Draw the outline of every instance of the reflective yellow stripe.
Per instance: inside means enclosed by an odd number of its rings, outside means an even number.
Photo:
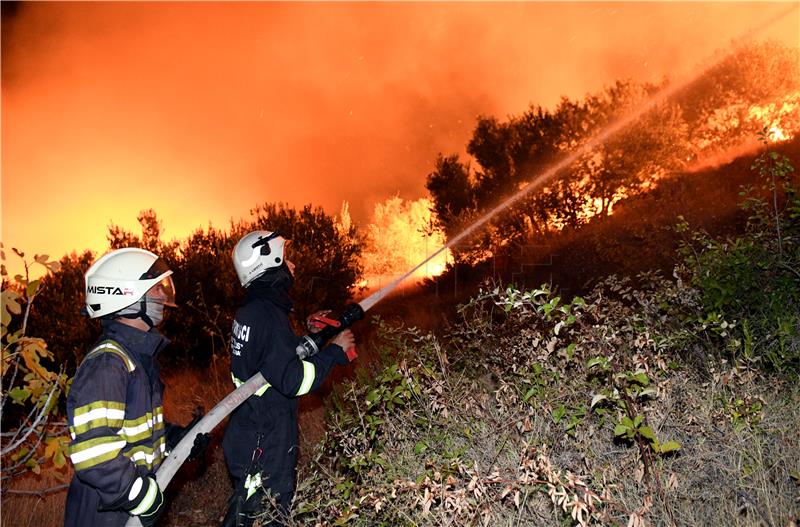
[[[107,340],[102,342],[87,354],[84,360],[90,359],[104,352],[110,352],[121,358],[125,364],[129,372],[133,372],[136,367],[132,360],[128,356],[122,347],[116,342],[112,340]]]
[[[130,514],[134,516],[140,515],[151,507],[155,501],[158,492],[157,483],[151,478],[147,478],[148,484],[149,484],[146,495],[136,508],[130,510]]]
[[[121,424],[121,429],[119,433],[126,438],[129,443],[134,443],[146,438],[151,435],[153,431],[157,431],[164,428],[163,413],[162,406],[154,408],[154,413],[148,412],[139,418],[126,420]]]
[[[269,383],[266,383],[253,394],[259,396],[263,395],[271,386]],[[231,374],[234,385],[238,388],[246,382],[235,377],[235,376],[232,372]]]
[[[315,367],[313,363],[305,361],[300,361],[302,362],[304,371],[303,380],[299,389],[297,393],[297,396],[305,395],[309,392],[312,386],[315,379]]]
[[[69,429],[73,438],[94,428],[103,427],[119,428],[123,424],[123,420],[125,412],[125,404],[113,401],[96,401],[89,404],[76,408],[73,413],[72,423]]]
[[[162,459],[166,457],[166,451],[165,436],[162,436],[156,441],[154,447],[142,445],[134,447],[122,454],[136,464],[146,466],[152,468],[160,463]]]
[[[244,486],[247,491],[247,495],[246,499],[249,499],[261,486],[262,482],[260,473],[253,475],[247,475]]]
[[[109,460],[115,458],[126,444],[125,440],[115,436],[95,438],[80,442],[71,444],[68,449],[68,454],[74,466],[76,471],[83,470]]]

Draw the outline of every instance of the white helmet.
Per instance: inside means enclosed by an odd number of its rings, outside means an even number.
[[[287,241],[280,232],[260,231],[254,231],[241,238],[234,248],[232,255],[235,270],[242,286],[246,287],[254,280],[270,269],[280,267],[285,262],[284,252]]]
[[[162,304],[175,306],[175,291],[171,276],[172,272],[164,261],[149,251],[138,248],[123,248],[109,252],[92,264],[85,274],[86,309],[91,319],[117,312],[137,302],[155,285],[161,282],[163,293],[167,296]]]

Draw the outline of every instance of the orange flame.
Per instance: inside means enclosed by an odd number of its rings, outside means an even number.
[[[427,258],[446,243],[445,235],[439,230],[432,227],[432,202],[425,197],[415,201],[406,201],[398,197],[393,197],[375,205],[370,223],[366,229],[365,249],[362,256],[365,278],[361,286],[368,287],[379,286],[403,274]],[[427,263],[414,275],[420,278],[437,276],[445,270],[450,254],[449,249]]]

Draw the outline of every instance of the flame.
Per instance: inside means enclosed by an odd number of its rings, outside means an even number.
[[[764,105],[754,105],[749,108],[747,115],[747,120],[762,128],[768,128],[767,139],[771,142],[781,142],[793,139],[800,128],[800,91],[797,91],[775,102]]]
[[[785,141],[791,139],[791,135],[787,137],[781,129],[776,126],[772,126],[769,130],[768,136],[770,141],[774,142],[778,142]]]
[[[362,255],[365,278],[359,286],[364,287],[378,286],[404,274],[410,269],[424,261],[446,243],[445,235],[439,230],[432,228],[432,202],[425,197],[415,201],[406,201],[398,197],[393,197],[375,205],[370,223],[366,229],[365,249]],[[439,276],[445,269],[450,257],[449,249],[430,260],[413,275],[420,278]]]

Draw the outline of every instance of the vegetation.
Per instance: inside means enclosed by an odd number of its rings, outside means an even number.
[[[797,520],[800,474],[798,363],[800,348],[800,268],[793,231],[797,205],[789,162],[767,150],[754,167],[780,184],[771,186],[782,206],[769,210],[763,201],[747,202],[753,213],[747,234],[723,242],[695,232],[684,249],[685,259],[670,280],[650,272],[637,277],[636,288],[628,278],[608,277],[584,297],[566,299],[546,285],[534,290],[489,285],[459,310],[462,318],[440,336],[377,321],[388,366],[345,387],[328,418],[328,437],[304,472],[291,525],[722,525],[793,525]],[[764,210],[777,212],[765,219]]]
[[[30,265],[23,252],[13,249],[16,256],[23,259],[25,274],[8,278],[5,265],[6,258],[4,248],[0,246],[3,263],[2,272],[2,391],[0,395],[0,418],[3,422],[0,437],[0,461],[3,467],[2,481],[4,489],[10,480],[28,472],[38,474],[47,469],[51,475],[63,478],[66,470],[66,454],[67,440],[64,424],[55,422],[59,400],[68,387],[68,377],[63,366],[54,365],[53,356],[45,340],[29,335],[28,324],[34,300],[41,291],[42,281],[30,279]],[[50,273],[59,271],[59,262],[48,261],[48,255],[35,255],[33,263],[43,266]]]
[[[142,247],[152,251],[164,259],[173,271],[180,309],[170,310],[163,330],[173,342],[168,355],[173,360],[177,358],[198,365],[208,365],[215,354],[227,354],[228,332],[243,293],[230,259],[233,247],[240,237],[251,230],[263,229],[280,230],[291,240],[291,258],[297,264],[293,296],[296,321],[303,321],[309,313],[324,307],[335,308],[343,304],[362,275],[360,256],[362,245],[354,225],[345,225],[320,209],[306,206],[300,210],[277,204],[264,204],[253,209],[249,220],[233,223],[226,229],[213,228],[199,229],[186,239],[167,241],[162,239],[163,226],[154,210],[143,210],[138,217],[142,234],[134,234],[114,225],[109,226],[109,248]],[[48,341],[56,352],[58,361],[74,370],[100,329],[86,320],[79,311],[83,303],[83,275],[95,257],[90,251],[79,255],[68,255],[61,259],[59,269],[42,278],[41,309],[31,310],[31,327]]]
[[[695,160],[741,143],[766,126],[777,131],[784,127],[796,130],[799,81],[797,51],[770,43],[747,46],[728,56],[668,102],[662,102],[625,129],[587,151],[540,191],[524,198],[492,220],[491,224],[456,253],[460,259],[473,262],[503,251],[512,244],[538,238],[556,229],[581,227],[592,216],[606,217],[619,201],[650,190],[659,178],[686,167]],[[440,155],[427,181],[439,227],[450,237],[554,163],[588,142],[602,130],[651,98],[662,86],[619,81],[597,94],[588,95],[580,102],[564,98],[552,112],[537,106],[502,123],[493,117],[480,117],[466,150],[476,160],[477,168],[461,162],[457,155]]]
[[[788,159],[768,149],[753,164],[768,193],[768,200],[747,192],[743,205],[751,214],[745,234],[720,241],[681,222],[676,228],[688,237],[672,279],[646,272],[633,280],[612,276],[602,281],[585,297],[563,298],[547,285],[532,290],[488,284],[459,311],[461,319],[436,335],[377,320],[386,366],[343,387],[328,418],[328,435],[302,477],[290,525],[719,525],[795,525],[800,491],[800,443],[797,439],[800,365],[800,260],[797,248],[798,208],[797,179]]]
[[[648,271],[636,277],[595,276],[595,286],[576,297],[549,283],[536,288],[485,282],[478,293],[458,309],[458,318],[434,333],[374,319],[378,337],[371,342],[383,360],[360,371],[335,394],[326,421],[327,434],[303,468],[290,525],[794,525],[800,500],[800,388],[800,270],[798,177],[788,159],[769,148],[781,125],[797,131],[797,52],[766,44],[741,49],[638,123],[578,159],[542,192],[528,197],[497,218],[473,243],[456,249],[460,265],[556,231],[583,229],[591,216],[606,217],[626,199],[651,190],[659,178],[711,152],[730,147],[758,129],[767,148],[752,165],[760,184],[744,190],[742,206],[749,217],[744,232],[724,238],[699,230],[680,217],[674,229],[683,239],[671,277]],[[167,417],[185,423],[197,403],[212,405],[230,388],[225,359],[229,326],[242,294],[229,259],[234,242],[252,229],[280,230],[293,240],[293,259],[297,265],[295,321],[319,308],[339,306],[352,293],[364,270],[382,274],[408,265],[408,259],[382,245],[427,222],[426,235],[453,234],[536,173],[654,93],[659,87],[622,81],[581,101],[563,100],[553,112],[537,107],[506,121],[481,117],[467,148],[477,165],[473,168],[455,156],[440,156],[428,181],[434,225],[421,204],[392,199],[376,209],[374,225],[361,235],[345,211],[336,219],[318,208],[265,204],[253,209],[249,218],[222,228],[199,229],[186,239],[165,241],[156,211],[141,211],[139,235],[111,225],[109,247],[140,246],[162,255],[173,270],[181,308],[171,312],[163,331],[173,340],[170,359],[202,368],[167,368],[182,389],[167,395]],[[44,255],[33,260],[49,270],[41,280],[3,275],[2,478],[43,471],[64,478],[64,424],[53,422],[69,378],[98,330],[80,315],[84,272],[96,256],[87,251],[52,262]],[[224,500],[228,484],[218,448],[205,485]],[[194,389],[203,383],[205,400]]]

